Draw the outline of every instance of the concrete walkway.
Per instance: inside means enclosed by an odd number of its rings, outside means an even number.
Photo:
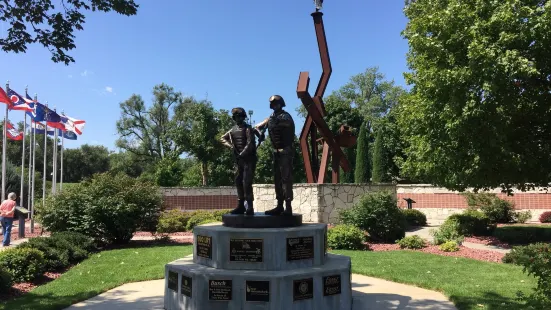
[[[353,310],[418,309],[425,310],[457,310],[454,306],[445,296],[440,293],[419,288],[369,277],[353,274]],[[65,309],[67,310],[163,310],[164,280],[151,281],[126,284],[90,299]]]

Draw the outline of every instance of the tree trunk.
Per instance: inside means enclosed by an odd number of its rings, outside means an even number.
[[[207,162],[201,162],[201,166],[202,180],[202,184],[203,186],[207,186],[208,178],[208,166]]]

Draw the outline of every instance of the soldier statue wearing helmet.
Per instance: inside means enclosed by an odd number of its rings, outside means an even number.
[[[221,141],[224,145],[232,149],[236,163],[236,172],[235,183],[238,195],[238,205],[230,214],[239,214],[254,215],[252,186],[257,160],[255,134],[260,134],[245,122],[247,115],[243,108],[238,107],[231,110],[232,117],[236,124],[234,127],[222,136]],[[249,208],[245,209],[245,200]]]
[[[292,172],[294,152],[295,124],[290,114],[283,110],[285,103],[284,99],[278,95],[270,96],[270,108],[274,110],[273,114],[255,127],[261,134],[261,141],[267,127],[269,134],[273,149],[273,155],[274,179],[277,203],[277,207],[265,212],[268,215],[292,215],[292,209],[291,202],[293,199],[293,185]],[[285,202],[285,210],[283,207]]]

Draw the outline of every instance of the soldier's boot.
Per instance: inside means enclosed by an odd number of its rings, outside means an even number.
[[[283,205],[283,201],[279,200],[278,199],[277,206],[277,207],[273,209],[266,211],[265,212],[266,215],[281,215],[284,210]]]
[[[232,214],[244,214],[245,212],[244,200],[238,200],[238,205],[235,209],[230,212]]]
[[[254,215],[254,211],[253,202],[252,200],[247,200],[247,205],[248,207],[245,214],[249,216],[253,216]]]
[[[285,203],[285,209],[283,213],[281,214],[288,216],[292,215],[292,211],[291,200],[286,200]]]

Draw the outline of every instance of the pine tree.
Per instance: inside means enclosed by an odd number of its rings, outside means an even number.
[[[371,160],[369,156],[369,131],[367,127],[363,124],[360,129],[357,146],[356,154],[355,177],[355,183],[366,183],[370,182],[371,174]]]
[[[372,178],[374,183],[380,183],[386,181],[385,174],[384,151],[383,143],[382,138],[383,138],[382,134],[382,130],[378,130],[376,136],[374,147],[373,158],[373,165]]]

